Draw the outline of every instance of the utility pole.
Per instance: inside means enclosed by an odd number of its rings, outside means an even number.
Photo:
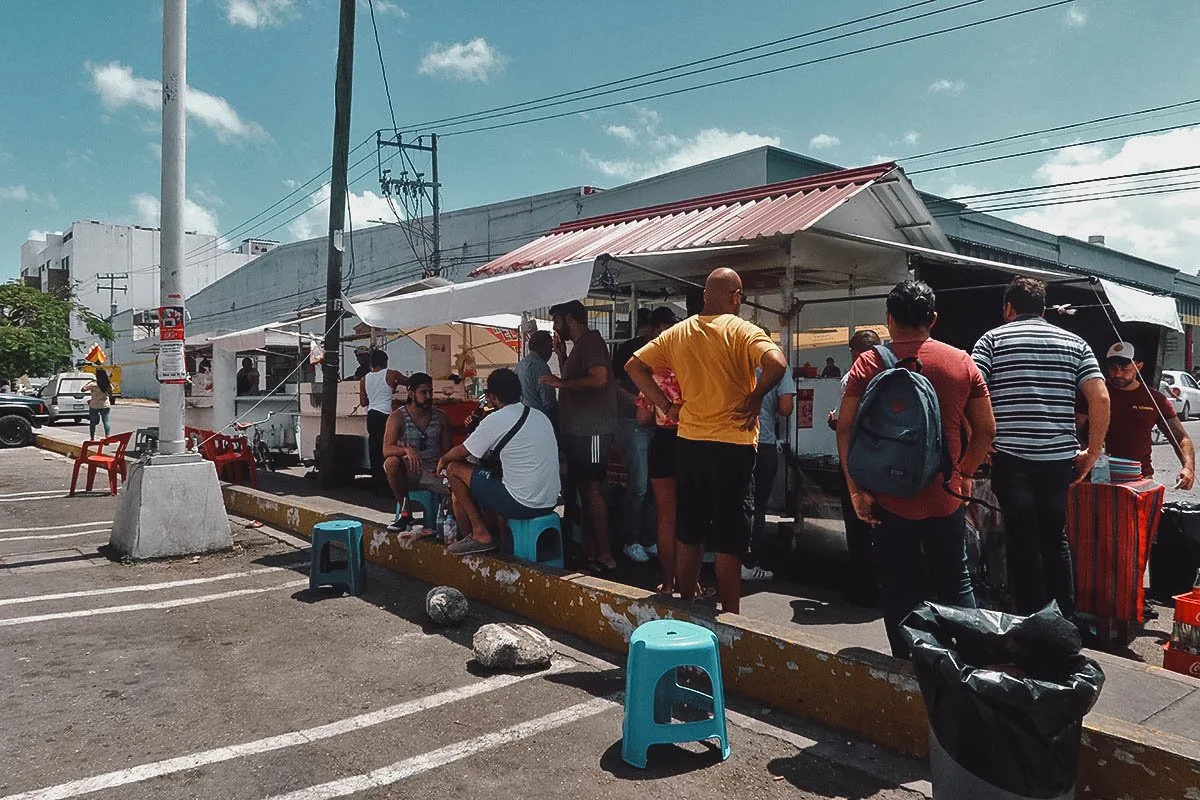
[[[411,179],[407,170],[402,170],[399,178],[391,178],[392,170],[383,168],[380,162],[380,178],[381,192],[386,196],[397,194],[419,199],[431,189],[432,217],[432,256],[428,271],[430,276],[439,276],[441,271],[440,224],[440,186],[438,174],[437,134],[430,134],[430,145],[423,144],[423,137],[419,137],[416,142],[403,142],[398,132],[394,139],[385,139],[377,132],[377,149],[384,147],[395,147],[402,153],[409,150],[431,154],[431,181],[424,180],[424,173],[415,172]]]
[[[341,0],[338,49],[335,84],[335,110],[329,215],[328,252],[323,373],[321,407],[320,444],[318,458],[320,484],[326,488],[336,482],[335,447],[338,389],[340,379],[341,317],[342,313],[341,282],[343,235],[347,190],[356,0]]]
[[[119,291],[123,293],[128,293],[128,283],[117,287],[116,282],[120,280],[128,281],[129,273],[106,273],[97,275],[98,287],[99,292],[108,291],[110,298],[108,322],[111,327],[117,311],[117,306],[115,302],[115,293]],[[113,341],[109,340],[110,351],[113,345]],[[107,282],[107,285],[101,285],[101,282]]]
[[[161,255],[157,371],[159,386],[158,454],[132,464],[113,524],[110,544],[118,553],[135,558],[157,558],[200,553],[230,548],[233,542],[214,465],[185,450],[184,431],[185,384],[188,378],[184,360],[185,347],[183,282],[186,127],[186,0],[163,0],[161,203]]]

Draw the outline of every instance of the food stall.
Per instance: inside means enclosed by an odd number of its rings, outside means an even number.
[[[497,368],[515,367],[521,355],[522,331],[549,330],[552,324],[545,320],[526,319],[517,314],[495,314],[401,330],[371,329],[347,338],[347,343],[368,339],[383,349],[391,342],[403,339],[412,340],[424,350],[425,360],[423,370],[434,379],[434,404],[451,418],[453,443],[465,440],[467,419],[477,409],[487,375]],[[369,470],[367,446],[366,410],[360,407],[359,380],[345,380],[338,384],[337,442],[338,462],[343,471],[365,472]],[[320,382],[308,382],[299,386],[299,447],[304,462],[315,461],[321,414],[322,387]],[[407,401],[407,390],[402,384],[393,395],[393,408]]]

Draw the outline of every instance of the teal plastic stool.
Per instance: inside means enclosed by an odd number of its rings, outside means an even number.
[[[313,528],[309,587],[310,591],[322,586],[345,586],[351,595],[359,595],[366,583],[365,568],[362,545],[363,535],[362,523],[354,520],[334,520],[319,523]],[[343,546],[347,559],[343,562],[333,561],[332,546],[336,543]]]
[[[551,511],[543,515],[528,520],[508,519],[507,524],[513,540],[513,554],[516,558],[534,563],[542,563],[562,569],[564,565],[561,520],[556,512]],[[538,559],[538,545],[543,536],[548,533],[552,533],[553,547],[547,557]]]
[[[413,505],[420,506],[423,513],[422,522],[429,528],[433,528],[439,511],[441,507],[441,496],[431,490],[409,490],[408,495],[410,510]],[[396,515],[399,516],[402,506],[397,502]]]
[[[646,768],[648,748],[654,744],[677,743],[719,739],[722,761],[730,756],[725,715],[725,707],[717,638],[709,629],[690,623],[673,620],[654,620],[639,626],[631,636],[626,668],[626,686],[622,749],[622,759],[636,768]],[[712,695],[678,684],[677,670],[680,666],[704,669],[711,681]],[[712,713],[712,718],[693,722],[672,722],[672,707],[684,705]]]

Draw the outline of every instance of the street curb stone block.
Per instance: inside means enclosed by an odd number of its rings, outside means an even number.
[[[549,666],[555,649],[552,641],[540,631],[529,626],[504,623],[494,623],[482,626],[473,636],[473,649],[476,660],[484,667],[497,670],[528,669]]]
[[[468,611],[468,602],[466,597],[458,590],[452,587],[444,586],[438,586],[428,592],[426,599],[426,613],[435,624],[448,626],[460,624],[466,616]]]

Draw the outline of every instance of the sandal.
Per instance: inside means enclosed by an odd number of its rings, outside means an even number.
[[[613,575],[617,569],[617,565],[609,566],[600,561],[590,560],[585,567],[585,571],[593,576],[607,579]]]

